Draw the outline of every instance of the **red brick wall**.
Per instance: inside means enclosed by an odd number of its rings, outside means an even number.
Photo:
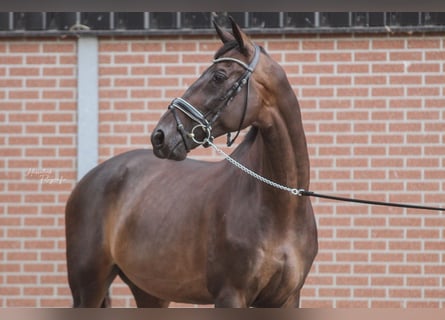
[[[328,35],[266,36],[254,38],[284,67],[300,101],[311,159],[313,191],[379,200],[438,205],[444,204],[445,126],[445,46],[443,34],[431,35]],[[65,273],[63,219],[64,202],[74,184],[76,158],[76,44],[74,40],[0,40],[0,176],[0,306],[70,306],[70,300]],[[340,203],[313,199],[319,230],[319,253],[303,290],[302,307],[445,307],[445,219],[441,213]],[[149,134],[171,99],[181,94],[210,62],[218,43],[213,37],[172,37],[165,38],[100,38],[99,96],[100,100],[99,148],[100,162],[125,150],[149,146]],[[127,289],[117,280],[112,290],[114,306],[134,305]],[[200,149],[193,153],[194,157],[211,160],[218,159],[211,149]]]
[[[74,184],[76,173],[76,42],[72,40],[61,41],[44,39],[31,39],[27,40],[0,40],[0,232],[0,307],[31,306],[65,306],[70,304],[66,282],[66,274],[64,246],[64,204]]]

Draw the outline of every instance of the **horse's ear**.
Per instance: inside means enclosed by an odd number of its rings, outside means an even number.
[[[234,38],[230,33],[225,30],[222,29],[216,21],[217,20],[213,19],[213,24],[218,35],[223,43],[226,43],[232,40],[234,40]]]
[[[241,29],[233,19],[232,17],[229,17],[230,21],[231,21],[232,29],[233,34],[239,46],[240,51],[245,55],[249,54],[248,53],[248,49],[246,45],[250,42],[249,38],[248,37]]]

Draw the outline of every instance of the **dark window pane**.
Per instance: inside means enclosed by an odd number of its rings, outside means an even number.
[[[352,15],[352,26],[357,27],[367,27],[369,24],[369,14],[366,12],[353,12]]]
[[[387,25],[392,26],[415,26],[419,25],[419,17],[418,13],[414,12],[390,12],[388,13],[387,14],[387,22],[386,20]]]
[[[28,30],[43,30],[44,28],[44,13],[40,12],[36,13],[31,13],[27,12],[29,13],[25,13],[25,29]]]
[[[0,30],[9,30],[9,13],[7,12],[0,12]]]
[[[280,13],[274,13],[256,12],[253,12],[249,13],[249,27],[254,28],[275,28],[280,27],[279,14]]]
[[[46,22],[46,28],[52,30],[69,30],[72,26],[76,24],[76,13],[72,12],[61,12],[57,13],[47,13]]]
[[[110,29],[110,14],[108,13],[96,13],[92,12],[90,13],[82,13],[81,16],[81,23],[84,25],[88,26],[90,29],[95,30],[106,30]]]
[[[176,13],[166,12],[159,12],[155,13],[150,13],[150,26],[148,27],[155,29],[173,29],[177,28],[177,24]]]
[[[341,12],[329,13],[321,12],[320,15],[320,26],[323,27],[346,27],[350,26],[349,21],[349,13],[347,12]]]
[[[372,12],[370,13],[368,13],[369,20],[368,21],[370,27],[373,27],[384,26],[385,21],[384,20],[384,13],[380,13]]]
[[[139,30],[144,29],[144,13],[140,13],[139,12],[135,13],[115,13],[114,18],[114,28],[116,29],[131,30]]]
[[[403,26],[415,26],[419,25],[419,13],[415,12],[404,12],[400,13],[400,25]]]
[[[423,24],[426,25],[445,25],[445,13],[443,12],[427,12],[422,14],[423,16]]]
[[[14,30],[24,30],[25,28],[25,13],[20,12],[16,12],[13,16],[13,24]]]
[[[184,28],[200,29],[207,28],[211,28],[211,25],[212,27],[210,16],[212,15],[208,12],[190,12],[186,13],[181,13],[181,27]]]
[[[308,12],[310,13],[284,13],[284,27],[288,27],[305,28],[314,27],[315,25],[315,16],[313,12]]]

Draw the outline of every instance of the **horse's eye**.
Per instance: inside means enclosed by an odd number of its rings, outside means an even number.
[[[227,76],[222,72],[218,71],[214,73],[213,77],[213,81],[218,82],[216,83],[220,83],[226,80],[227,78]]]

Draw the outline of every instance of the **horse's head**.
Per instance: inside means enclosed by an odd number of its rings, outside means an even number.
[[[174,99],[152,133],[151,140],[154,152],[158,157],[179,160],[183,160],[186,156],[188,151],[200,145],[206,146],[213,138],[232,132],[236,132],[256,122],[262,104],[259,92],[261,87],[261,82],[255,80],[264,71],[259,73],[261,49],[255,45],[231,18],[232,28],[232,33],[223,30],[214,22],[215,28],[224,45],[216,52],[213,63],[207,69],[185,92],[181,98]]]

